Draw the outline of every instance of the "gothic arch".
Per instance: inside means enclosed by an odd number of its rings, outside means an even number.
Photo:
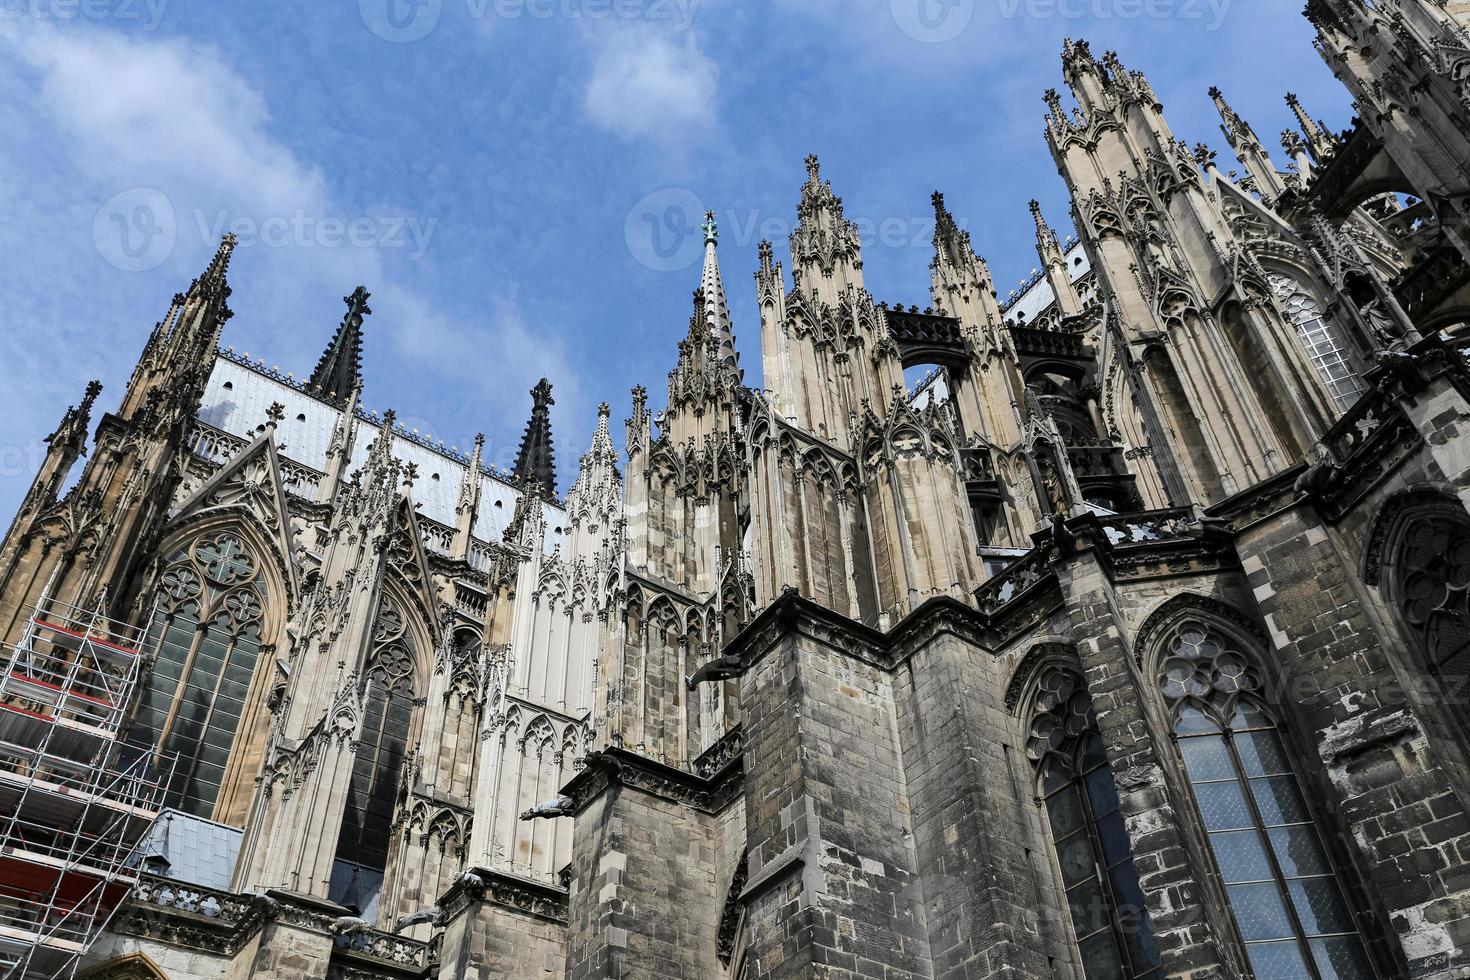
[[[1379,589],[1412,651],[1411,672],[1426,675],[1442,686],[1434,704],[1461,704],[1470,686],[1470,516],[1459,500],[1432,489],[1404,492],[1386,503],[1375,521],[1365,559],[1365,580]]]
[[[1193,616],[1202,616],[1219,621],[1227,628],[1241,635],[1259,650],[1269,650],[1273,648],[1268,636],[1258,621],[1233,606],[1218,599],[1195,593],[1180,593],[1163,602],[1146,617],[1136,633],[1134,643],[1135,662],[1148,673],[1148,668],[1156,663],[1156,658],[1152,656],[1160,634],[1181,620]]]
[[[156,659],[139,692],[131,734],[177,756],[179,763],[170,786],[171,805],[233,825],[243,821],[268,738],[267,707],[275,659],[292,606],[290,580],[283,576],[272,536],[247,509],[230,507],[203,511],[173,528],[157,553],[153,607],[148,616],[148,637]]]
[[[242,538],[252,553],[263,558],[261,582],[265,589],[261,636],[273,642],[281,636],[285,625],[296,608],[298,588],[294,568],[278,548],[273,535],[253,512],[245,508],[232,506],[201,511],[171,526],[156,553],[155,565],[161,574],[171,555],[208,535],[216,533],[230,533]]]
[[[1056,664],[1069,666],[1080,674],[1082,669],[1075,646],[1067,639],[1059,637],[1036,642],[1020,660],[1012,672],[1005,693],[1005,706],[1010,713],[1017,714],[1022,704],[1028,703],[1034,694],[1034,680],[1047,665]]]
[[[134,952],[87,969],[78,974],[78,980],[169,980],[168,976],[157,963],[142,952]]]

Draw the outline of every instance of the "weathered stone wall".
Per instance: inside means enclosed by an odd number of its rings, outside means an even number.
[[[472,901],[444,929],[439,977],[457,980],[545,980],[564,976],[566,965],[566,928],[562,923],[509,908],[491,901]]]
[[[750,860],[746,907],[751,976],[762,978],[821,976],[830,978],[885,977],[895,980],[929,975],[929,953],[905,776],[898,746],[893,686],[888,674],[799,632],[787,632],[742,680],[742,696],[748,733],[745,794]]]
[[[729,873],[723,866],[725,841],[718,818],[684,804],[628,786],[611,783],[603,787],[577,817],[573,853],[567,976],[571,980],[600,980],[607,977],[636,978],[715,977],[720,974],[715,955],[717,929]]]

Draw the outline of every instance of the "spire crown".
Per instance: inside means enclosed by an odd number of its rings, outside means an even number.
[[[556,482],[550,414],[550,406],[554,404],[551,383],[543,377],[530,392],[533,402],[532,411],[524,433],[513,474],[518,482],[534,486],[546,496],[554,495]]]
[[[368,304],[371,294],[360,284],[350,295],[343,297],[347,310],[332,339],[319,361],[309,380],[310,385],[333,402],[341,402],[361,386],[362,329],[364,318],[373,312]]]

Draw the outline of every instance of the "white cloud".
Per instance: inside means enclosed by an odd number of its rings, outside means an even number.
[[[0,514],[9,513],[35,470],[38,440],[92,375],[104,379],[104,403],[120,396],[133,356],[170,297],[203,267],[219,233],[241,221],[259,231],[252,241],[243,235],[232,266],[235,311],[223,341],[299,371],[310,368],[341,312],[336,300],[361,281],[374,293],[368,352],[392,352],[412,366],[398,374],[366,377],[369,401],[413,416],[458,415],[454,422],[510,438],[524,422],[535,359],[558,386],[558,400],[577,405],[577,380],[566,350],[529,335],[509,302],[491,324],[458,322],[412,284],[417,276],[429,277],[431,258],[419,255],[438,215],[407,213],[388,204],[356,205],[334,192],[328,175],[273,134],[268,100],[213,45],[154,35],[138,40],[100,29],[64,29],[0,22],[0,128],[24,138],[0,143],[0,169],[12,178],[0,190],[0,208],[25,220],[25,236],[0,231],[0,263],[16,272],[0,282],[0,352],[17,369],[0,393]],[[164,195],[175,219],[176,241],[162,261],[137,274],[108,262],[95,222],[111,201],[144,188]],[[384,238],[361,243],[351,238],[354,219]]]
[[[589,118],[599,126],[626,137],[647,137],[666,143],[714,124],[719,78],[719,66],[699,50],[697,38],[691,30],[675,36],[656,29],[640,26],[598,32],[587,37],[594,46],[592,67],[583,105]]]

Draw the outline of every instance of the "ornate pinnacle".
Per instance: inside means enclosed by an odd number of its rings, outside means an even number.
[[[818,156],[814,154],[809,154],[805,159],[805,164],[810,182],[815,183],[820,180],[820,162]]]
[[[1215,165],[1216,152],[1210,148],[1206,143],[1201,142],[1196,144],[1193,150],[1193,154],[1196,161],[1202,168],[1208,169]]]
[[[266,411],[267,427],[275,429],[285,416],[285,409],[283,404],[277,401],[272,403]]]
[[[717,244],[719,235],[716,220],[716,216],[714,211],[706,211],[703,229],[706,244]]]

